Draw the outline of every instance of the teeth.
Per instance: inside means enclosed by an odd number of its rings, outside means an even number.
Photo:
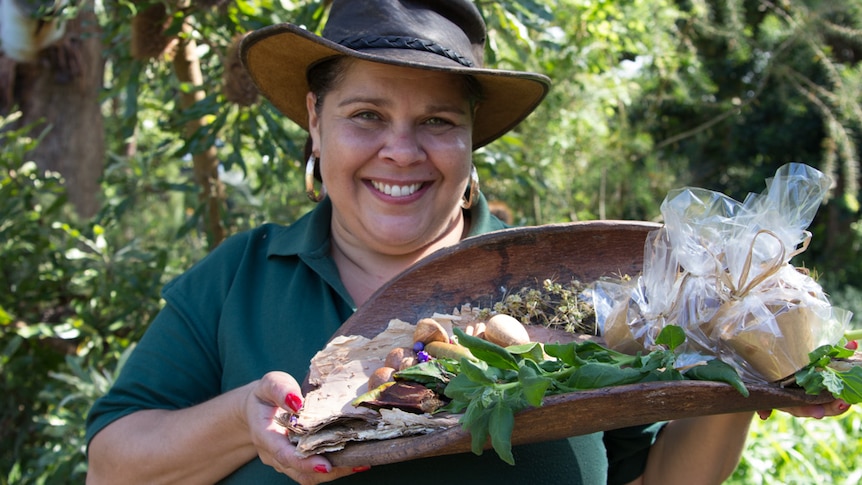
[[[393,197],[402,197],[412,195],[422,184],[413,184],[402,186],[385,184],[377,181],[372,181],[372,184],[377,190]]]

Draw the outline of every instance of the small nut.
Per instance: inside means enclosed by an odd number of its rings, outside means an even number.
[[[477,337],[478,338],[484,338],[484,334],[486,326],[487,325],[483,322],[472,323],[467,325],[464,332],[468,335]]]
[[[378,387],[387,382],[394,381],[392,375],[396,372],[394,368],[385,366],[377,369],[372,374],[369,378],[368,385],[368,390],[372,390]]]
[[[417,359],[414,355],[410,355],[403,358],[400,363],[398,369],[400,371],[408,368],[413,366],[417,364]]]
[[[402,347],[398,347],[392,349],[388,354],[385,359],[384,366],[393,368],[398,370],[404,357],[412,354],[412,351]]]
[[[431,318],[424,318],[418,321],[413,336],[413,341],[425,344],[436,341],[449,343],[449,336],[443,326],[435,320]]]
[[[529,335],[523,324],[513,317],[505,314],[496,314],[487,321],[485,328],[485,339],[500,346],[505,347],[529,343],[530,339]]]

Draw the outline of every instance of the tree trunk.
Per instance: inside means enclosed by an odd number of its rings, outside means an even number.
[[[200,188],[200,200],[204,207],[204,211],[208,234],[210,238],[210,248],[217,246],[225,238],[226,233],[221,221],[222,205],[224,198],[224,189],[219,176],[218,169],[219,163],[215,147],[211,146],[200,152],[192,154],[195,179]],[[203,78],[198,58],[195,52],[196,45],[191,36],[182,36],[174,60],[174,68],[177,78],[182,82],[198,88],[192,91],[184,91],[180,93],[181,106],[185,109],[189,109],[197,102],[205,98],[206,94],[203,88]],[[185,127],[186,137],[192,137],[198,129],[205,125],[206,121],[200,118],[188,122]]]
[[[18,127],[39,122],[33,131],[34,137],[46,129],[50,129],[39,145],[29,156],[42,170],[59,172],[63,176],[69,200],[83,218],[92,216],[99,208],[99,182],[103,169],[105,150],[105,139],[99,96],[102,83],[104,61],[102,57],[101,33],[97,18],[92,8],[86,8],[78,17],[67,22],[65,33],[60,41],[40,51],[35,62],[19,63],[6,58],[0,65],[0,78],[6,79],[6,106],[0,106],[3,112],[16,105],[23,114]]]

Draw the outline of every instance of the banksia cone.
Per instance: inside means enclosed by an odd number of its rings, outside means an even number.
[[[156,3],[138,12],[132,20],[131,51],[133,58],[140,60],[148,60],[160,57],[165,51],[177,38],[165,35],[165,31],[171,26],[172,18],[168,16],[166,4],[162,3]]]
[[[227,101],[244,107],[252,105],[257,102],[259,93],[250,76],[242,64],[239,55],[239,46],[243,36],[239,35],[234,38],[227,50],[224,61],[223,90]]]

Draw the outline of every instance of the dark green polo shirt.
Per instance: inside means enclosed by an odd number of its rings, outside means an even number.
[[[94,404],[87,421],[87,441],[114,420],[142,409],[178,409],[195,405],[256,379],[273,370],[285,371],[301,382],[307,372],[310,359],[356,308],[341,281],[330,252],[331,205],[328,198],[290,227],[270,223],[232,237],[182,275],[166,285],[162,293],[166,303],[130,357],[110,392]],[[630,481],[642,472],[647,451],[659,427],[655,426],[596,434],[548,443],[514,447],[515,466],[506,465],[492,450],[480,456],[468,454],[425,459],[384,466],[343,479],[337,483],[419,484],[598,484]],[[228,484],[295,483],[255,458],[222,482]],[[506,227],[491,214],[483,197],[471,210],[471,236]]]

